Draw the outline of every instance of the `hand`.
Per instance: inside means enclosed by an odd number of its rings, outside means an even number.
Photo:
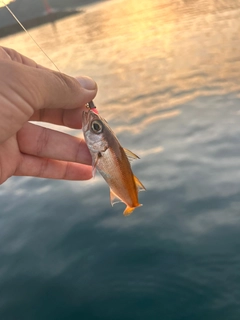
[[[44,128],[27,121],[43,121],[72,128],[81,129],[82,112],[86,104],[94,98],[97,92],[97,87],[94,81],[87,77],[81,77],[77,80],[71,77],[40,66],[30,59],[11,49],[0,47],[0,184],[12,176],[32,176],[45,178],[75,180],[83,180],[92,178],[91,157],[87,147],[83,140],[57,131]]]

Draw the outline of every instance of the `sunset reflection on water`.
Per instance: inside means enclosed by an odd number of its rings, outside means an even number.
[[[129,319],[198,320],[207,319],[230,320],[239,319],[239,290],[236,280],[239,276],[240,260],[239,252],[240,240],[239,196],[240,192],[240,154],[239,147],[240,125],[240,39],[240,1],[188,0],[118,0],[84,7],[84,13],[60,20],[53,25],[45,25],[31,30],[31,34],[57,65],[62,72],[75,76],[83,74],[93,77],[98,84],[99,90],[95,103],[117,135],[122,145],[139,155],[141,159],[133,162],[133,171],[148,189],[139,195],[142,205],[126,220],[122,215],[123,206],[119,203],[112,208],[109,201],[109,188],[100,176],[88,182],[69,182],[19,178],[12,178],[0,188],[1,209],[0,216],[1,237],[0,259],[4,276],[0,277],[0,282],[9,294],[6,300],[12,311],[19,298],[26,305],[33,304],[39,319],[46,319],[43,309],[51,311],[59,319],[68,318],[73,312],[77,319]],[[26,34],[21,33],[1,40],[1,45],[15,49],[48,67],[54,68]],[[10,282],[13,273],[17,280],[24,278],[29,284],[18,292],[15,288],[16,281]],[[50,294],[59,302],[57,309],[44,298]],[[70,134],[79,135],[82,131],[60,128]],[[37,296],[31,295],[33,286]]]

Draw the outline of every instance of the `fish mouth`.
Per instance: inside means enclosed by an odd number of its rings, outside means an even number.
[[[87,131],[89,129],[90,119],[90,110],[86,111],[83,111],[82,114],[82,127],[84,131]]]

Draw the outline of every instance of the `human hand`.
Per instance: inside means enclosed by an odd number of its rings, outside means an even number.
[[[82,112],[86,104],[94,98],[97,92],[97,87],[94,81],[87,77],[81,77],[77,80],[69,76],[48,69],[38,65],[32,60],[11,49],[0,47],[0,184],[12,176],[32,176],[45,178],[75,180],[84,180],[92,178],[91,157],[84,140],[30,123],[27,121],[42,121],[77,129],[81,129],[82,123]]]

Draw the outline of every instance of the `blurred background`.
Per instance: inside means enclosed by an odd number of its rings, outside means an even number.
[[[94,102],[116,133],[122,145],[140,156],[141,160],[133,162],[133,170],[148,190],[140,194],[140,201],[144,205],[127,218],[122,215],[124,204],[117,204],[112,208],[109,201],[109,188],[99,175],[89,182],[74,182],[27,178],[11,178],[0,187],[0,320],[85,319],[152,319],[172,320],[225,319],[232,320],[240,318],[240,104],[240,0],[155,0],[67,1],[49,1],[48,5],[56,12],[71,11],[71,15],[53,17],[50,22],[41,24],[37,19],[46,15],[46,2],[17,0],[9,5],[15,14],[28,23],[31,34],[62,72],[75,76],[83,74],[93,77],[98,82],[99,92]],[[7,36],[5,28],[15,24],[5,7],[0,8],[0,45],[13,48],[43,65],[53,68],[51,64],[27,35],[21,32]],[[82,135],[78,130],[58,129],[74,135]]]

